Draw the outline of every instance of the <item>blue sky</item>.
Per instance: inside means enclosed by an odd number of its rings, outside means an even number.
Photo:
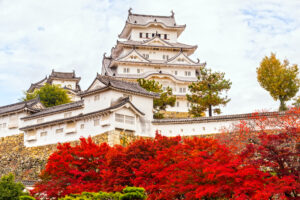
[[[60,71],[76,71],[77,75],[82,77],[81,84],[83,90],[87,88],[101,68],[102,56],[104,52],[110,53],[111,48],[115,45],[118,35],[121,31],[127,18],[128,8],[132,7],[134,13],[170,15],[170,11],[174,10],[177,23],[187,25],[186,29],[178,40],[184,43],[198,45],[198,49],[192,58],[207,62],[209,67],[216,71],[223,71],[233,84],[229,94],[231,101],[224,109],[224,114],[250,112],[260,110],[276,110],[279,103],[274,101],[267,92],[260,87],[256,79],[256,70],[262,58],[274,51],[280,59],[287,59],[293,64],[300,64],[300,1],[296,0],[281,1],[273,0],[258,1],[254,0],[248,1],[230,0],[225,2],[221,0],[189,0],[185,1],[179,0],[168,1],[156,0],[147,1],[129,0],[45,0],[41,1],[33,0],[0,0],[0,106],[16,102],[22,97],[22,91],[28,89],[31,83],[38,81],[50,73],[52,69]]]

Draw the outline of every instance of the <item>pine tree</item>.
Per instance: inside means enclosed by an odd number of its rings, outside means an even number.
[[[204,67],[200,69],[200,74],[198,77],[198,81],[193,83],[189,85],[189,89],[192,94],[187,94],[187,99],[191,104],[191,108],[188,112],[195,117],[201,117],[203,112],[208,110],[210,118],[212,116],[212,112],[219,114],[221,113],[220,107],[213,109],[212,107],[223,105],[224,106],[231,100],[227,96],[223,97],[221,92],[227,92],[231,88],[231,84],[230,80],[224,79],[225,73],[219,72],[213,72],[209,69]]]
[[[153,103],[153,107],[155,110],[154,117],[157,118],[163,118],[163,114],[159,111],[163,110],[166,110],[167,106],[174,106],[176,101],[176,97],[174,95],[173,97],[172,89],[169,87],[167,87],[165,91],[162,89],[162,85],[158,82],[154,80],[152,80],[138,79],[138,81],[139,85],[148,91],[154,92],[160,94],[160,98],[154,99]]]

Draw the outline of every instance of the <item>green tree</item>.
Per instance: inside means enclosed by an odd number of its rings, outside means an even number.
[[[19,200],[19,197],[23,195],[27,195],[23,191],[25,187],[20,183],[16,183],[14,179],[14,175],[12,174],[7,174],[9,175],[4,175],[1,177],[0,184],[0,200]]]
[[[231,100],[226,96],[222,96],[222,92],[227,92],[231,87],[232,83],[228,80],[224,79],[225,73],[219,72],[212,72],[212,70],[204,67],[200,68],[200,73],[198,77],[198,81],[193,83],[189,85],[189,89],[192,94],[187,94],[187,100],[191,103],[191,107],[189,113],[196,117],[201,117],[204,111],[208,110],[209,116],[211,117],[213,112],[218,114],[222,113],[221,112],[220,108],[213,108],[213,107],[222,105],[224,106]]]
[[[259,67],[257,69],[257,79],[260,85],[266,90],[270,93],[274,100],[279,100],[280,104],[279,111],[283,111],[287,109],[285,102],[289,100],[295,96],[299,89],[300,81],[298,77],[298,67],[296,64],[289,67],[289,60],[284,60],[282,64],[279,59],[277,59],[275,54],[271,53],[270,57],[265,56],[261,62]]]
[[[169,87],[167,87],[165,91],[162,89],[162,85],[158,82],[154,80],[152,80],[138,79],[138,81],[139,85],[148,91],[154,92],[160,94],[160,98],[154,99],[153,103],[153,107],[155,111],[154,116],[156,118],[162,118],[164,117],[162,113],[159,111],[166,110],[167,106],[174,106],[176,101],[176,97],[174,95],[173,97],[172,89]]]
[[[62,88],[58,85],[54,85],[46,84],[44,86],[37,90],[36,90],[32,93],[25,93],[25,97],[22,99],[25,101],[39,97],[41,102],[47,107],[50,107],[67,103],[70,103],[71,101],[70,97],[68,95],[66,90]]]

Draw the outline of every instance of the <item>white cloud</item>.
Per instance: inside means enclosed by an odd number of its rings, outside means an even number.
[[[225,114],[248,112],[261,109],[277,109],[279,102],[274,102],[267,92],[260,87],[256,79],[256,68],[263,57],[275,51],[280,59],[288,58],[291,63],[300,63],[299,49],[300,43],[300,2],[296,0],[282,1],[277,0],[257,1],[243,1],[233,0],[229,1],[215,0],[207,1],[201,0],[175,0],[171,1],[153,0],[149,1],[127,0],[98,0],[45,0],[41,1],[31,0],[22,1],[0,0],[0,105],[11,103],[21,97],[21,91],[27,89],[31,83],[39,80],[51,72],[52,68],[63,71],[71,71],[75,69],[77,74],[82,77],[81,88],[86,88],[95,76],[96,72],[100,72],[103,52],[110,53],[110,49],[115,45],[117,37],[124,25],[129,7],[133,7],[133,12],[149,14],[169,15],[171,10],[175,10],[175,17],[178,24],[187,24],[186,30],[178,39],[182,42],[198,45],[198,49],[193,57],[199,57],[201,61],[206,61],[213,70],[224,71],[233,83],[232,88],[229,94],[232,100],[224,110]]]

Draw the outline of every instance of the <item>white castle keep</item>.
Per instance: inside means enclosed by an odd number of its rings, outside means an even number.
[[[80,77],[76,77],[75,72],[58,72],[52,71],[51,75],[30,86],[27,92],[31,92],[47,83],[59,85],[66,89],[73,102],[53,107],[47,108],[37,99],[8,105],[0,107],[0,137],[4,137],[17,134],[24,134],[24,144],[28,147],[44,145],[77,140],[81,137],[95,136],[108,132],[108,141],[111,146],[119,141],[120,133],[124,132],[139,136],[154,137],[156,132],[169,136],[181,135],[185,136],[214,134],[218,133],[224,128],[228,128],[243,119],[247,119],[251,114],[228,115],[222,116],[194,118],[177,118],[153,119],[153,99],[158,97],[158,94],[146,91],[137,84],[136,78],[153,79],[160,82],[164,88],[171,87],[176,97],[176,105],[167,109],[171,112],[187,112],[189,107],[186,97],[189,83],[196,82],[199,68],[207,64],[194,61],[188,57],[193,54],[197,47],[180,43],[176,41],[186,26],[176,24],[173,11],[171,16],[159,16],[134,14],[129,10],[128,18],[116,44],[113,48],[109,57],[104,55],[101,75],[97,74],[91,85],[83,92],[79,85]],[[262,115],[270,115],[269,112]]]

